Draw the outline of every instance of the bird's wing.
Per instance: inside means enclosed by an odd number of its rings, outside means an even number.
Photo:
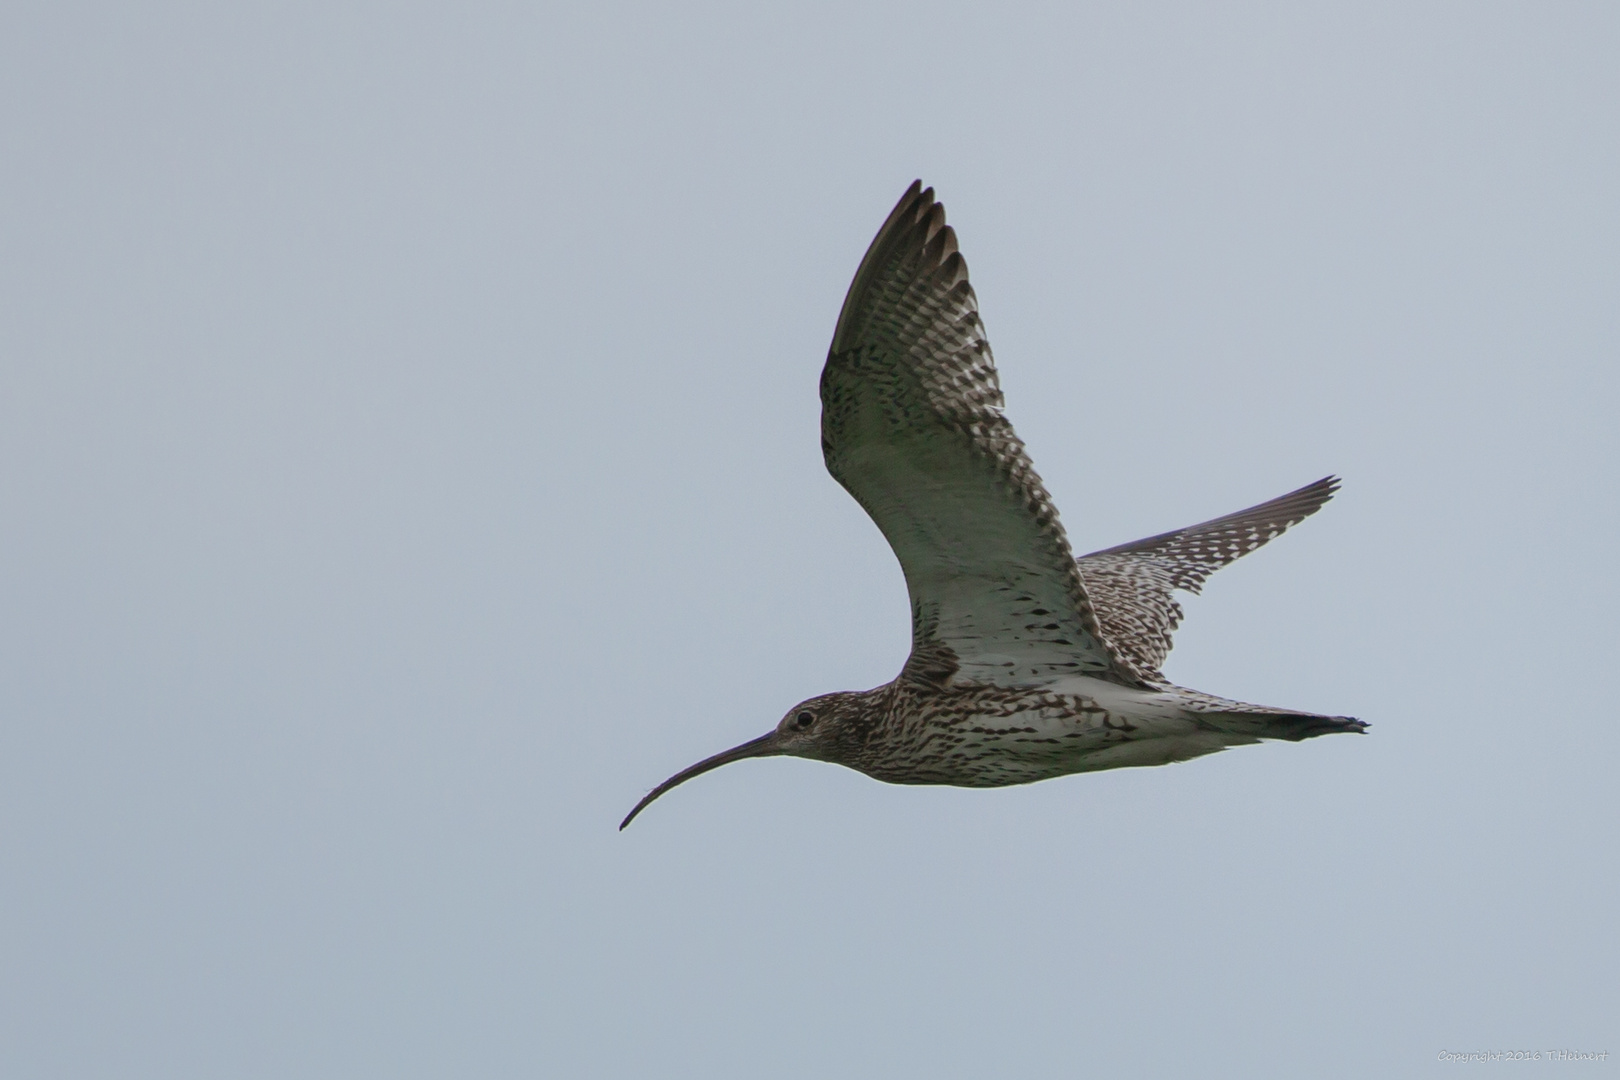
[[[1196,594],[1210,574],[1262,545],[1317,511],[1336,492],[1340,480],[1330,476],[1278,498],[1207,522],[1088,554],[1078,561],[1084,583],[1110,646],[1126,655],[1137,670],[1156,675],[1172,647],[1171,637],[1184,614],[1171,590],[1183,589]]]
[[[846,296],[821,380],[823,452],[829,471],[867,511],[892,546],[904,572],[913,611],[913,651],[905,675],[920,680],[959,677],[976,682],[1028,686],[1079,673],[1138,684],[1140,675],[1106,643],[1055,508],[1002,409],[1004,401],[966,266],[941,206],[918,182],[911,185],[872,242]]]

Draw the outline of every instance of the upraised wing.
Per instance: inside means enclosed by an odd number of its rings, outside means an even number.
[[[854,278],[840,316],[821,380],[823,451],[828,470],[866,510],[888,540],[904,570],[913,612],[913,651],[905,674],[930,681],[956,674],[971,681],[1026,686],[1081,673],[1133,684],[1142,680],[1129,661],[1108,647],[1057,514],[1021,442],[1002,413],[1004,401],[966,267],[941,205],[917,182],[908,189],[873,241]]]
[[[1216,570],[1253,551],[1320,509],[1340,486],[1338,478],[1330,476],[1278,498],[1202,523],[1089,554],[1078,561],[1085,586],[1110,646],[1127,656],[1137,670],[1161,680],[1159,671],[1172,646],[1172,633],[1180,624],[1184,611],[1172,595],[1173,588],[1198,594],[1204,581]]]

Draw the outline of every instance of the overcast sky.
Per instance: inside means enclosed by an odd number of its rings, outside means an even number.
[[[1620,1066],[1615,663],[1620,297],[1620,9],[1608,3],[589,5],[80,5],[10,1],[0,11],[0,1072],[11,1078],[1453,1076],[1442,1051],[1609,1050],[1608,1064],[1517,1067],[1607,1073]],[[841,299],[871,235],[913,177],[936,186],[967,256],[1014,420],[1082,552],[1210,518],[1338,472],[1345,489],[1319,516],[1214,578],[1189,610],[1167,670],[1177,682],[1235,698],[1364,718],[1371,732],[992,791],[887,786],[832,766],[784,758],[735,764],[667,795],[621,835],[615,825],[648,788],[690,762],[764,732],[798,699],[890,680],[910,638],[902,576],[877,530],[821,466],[816,383]]]

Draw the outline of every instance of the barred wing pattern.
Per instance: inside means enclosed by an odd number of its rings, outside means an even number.
[[[1340,480],[1330,476],[1281,497],[1210,521],[1089,554],[1078,561],[1086,591],[1091,597],[1107,641],[1139,671],[1153,679],[1163,680],[1159,672],[1171,648],[1171,637],[1184,615],[1172,593],[1175,588],[1196,594],[1211,573],[1263,545],[1317,511],[1337,490]]]
[[[871,244],[846,297],[821,379],[823,452],[829,472],[867,511],[891,545],[904,571],[913,610],[913,652],[904,675],[927,681],[959,672],[974,682],[1029,687],[1079,673],[1139,686],[1144,681],[1129,660],[1110,649],[1050,497],[1002,409],[1004,400],[967,271],[942,207],[918,182],[911,185]]]

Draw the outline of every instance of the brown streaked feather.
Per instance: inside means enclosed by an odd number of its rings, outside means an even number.
[[[918,182],[910,187],[878,233],[860,265],[840,315],[821,381],[823,450],[828,470],[867,511],[892,546],[905,574],[913,610],[914,672],[935,672],[944,648],[964,681],[1028,687],[1079,673],[1137,686],[1143,679],[1128,657],[1109,648],[1055,509],[1019,437],[1001,411],[1004,400],[966,266],[942,207]]]
[[[1182,589],[1196,594],[1212,572],[1257,549],[1321,508],[1338,489],[1339,479],[1330,476],[1277,498],[1210,521],[1088,554],[1077,562],[1109,644],[1129,657],[1137,669],[1157,676],[1172,646],[1172,635],[1184,615],[1171,590]]]

